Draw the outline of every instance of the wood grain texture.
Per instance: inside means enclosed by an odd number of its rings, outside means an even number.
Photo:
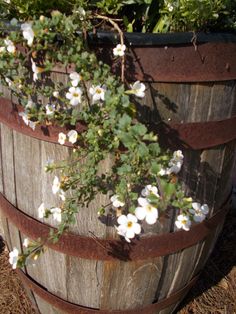
[[[223,222],[209,238],[189,248],[168,256],[144,260],[136,262],[128,261],[107,262],[88,260],[67,256],[49,249],[37,262],[37,266],[28,265],[26,272],[51,292],[71,302],[90,307],[105,309],[129,309],[143,306],[164,298],[181,288],[195,275],[203,268],[214,246],[222,226]],[[51,189],[54,175],[44,173],[44,167],[48,159],[60,160],[70,158],[70,150],[59,145],[40,141],[18,133],[2,125],[1,130],[1,152],[0,171],[2,171],[2,183],[0,187],[7,199],[26,213],[37,219],[37,209],[43,201],[47,207],[60,206],[60,199],[53,194]],[[236,113],[236,83],[231,81],[222,83],[182,84],[154,83],[149,85],[148,94],[138,106],[140,114],[140,119],[157,125],[161,120],[180,122],[208,121],[227,118]],[[187,149],[183,152],[185,156],[183,169],[181,173],[185,191],[197,201],[209,204],[212,215],[218,210],[231,190],[231,175],[235,157],[235,143],[231,142],[211,149],[195,151]],[[117,237],[116,233],[113,228],[108,226],[108,220],[102,224],[97,218],[97,208],[108,201],[108,196],[98,195],[88,208],[81,208],[76,217],[76,224],[70,228],[75,233],[88,236],[92,234],[97,238]],[[144,226],[146,236],[155,233],[166,233],[175,231],[174,221],[177,214],[173,209],[154,226]],[[21,246],[24,236],[10,224],[6,223],[5,227],[13,246]],[[61,313],[35,295],[35,299],[42,314],[50,314]],[[63,82],[67,81],[67,76],[62,73],[52,73],[51,77],[54,81]],[[112,162],[109,158],[100,165],[100,171],[107,171],[111,166]],[[171,313],[176,306],[175,304],[167,309],[160,311],[160,314]],[[56,226],[56,222],[51,219],[44,219],[45,223]]]

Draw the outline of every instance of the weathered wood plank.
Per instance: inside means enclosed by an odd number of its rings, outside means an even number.
[[[204,264],[215,242],[221,227],[219,226],[214,234],[206,241],[167,257],[138,262],[110,262],[90,261],[71,257],[49,250],[38,260],[36,267],[29,265],[27,270],[31,276],[53,293],[72,302],[87,306],[115,309],[135,308],[152,302],[155,298],[160,299],[183,287],[186,283]],[[69,158],[69,152],[67,148],[33,139],[12,131],[4,127],[3,144],[2,159],[6,163],[6,167],[2,163],[3,179],[3,187],[7,186],[5,194],[9,193],[9,200],[31,216],[37,218],[37,208],[43,202],[49,207],[60,204],[60,200],[51,193],[51,188],[54,175],[45,174],[43,169],[47,159],[51,158],[56,160]],[[206,121],[231,116],[232,112],[236,112],[235,103],[235,82],[226,83],[180,84],[157,83],[150,85],[150,93],[143,101],[143,106],[140,111],[143,119],[156,123],[161,119],[181,122]],[[196,199],[209,204],[213,212],[223,202],[223,196],[218,196],[221,190],[223,195],[230,190],[229,180],[222,181],[222,175],[231,171],[235,146],[232,144],[202,151],[186,151],[185,163],[182,174],[187,191]],[[88,209],[83,207],[77,216],[77,223],[70,229],[77,233],[89,236],[91,232],[98,237],[115,237],[115,231],[97,220],[97,208],[108,201],[108,197],[98,196],[90,205]],[[172,213],[159,221],[155,227],[144,228],[150,233],[161,233],[173,231],[175,215]],[[59,312],[36,297],[38,303],[42,313],[54,314]],[[12,243],[20,245],[23,239],[19,239],[19,232],[9,225]],[[60,82],[68,79],[66,75],[54,73],[51,78]],[[111,166],[108,161],[102,166],[101,171]],[[174,305],[160,313],[167,313],[176,306]],[[44,222],[56,224],[50,219]],[[14,191],[16,182],[16,196]]]
[[[14,162],[14,153],[13,138],[13,134],[11,129],[5,126],[1,128],[1,139],[2,159],[3,181],[4,191],[4,195],[12,204],[16,205],[15,184]]]
[[[3,172],[2,157],[2,142],[1,127],[2,127],[0,122],[0,193],[4,193],[3,188]]]
[[[41,314],[65,314],[65,312],[63,312],[56,308],[51,306],[41,298],[39,297],[35,294],[35,298],[39,309]]]
[[[155,297],[156,288],[160,279],[162,267],[162,258],[157,258],[153,259],[148,259],[144,261],[132,262],[125,262],[121,261],[113,262],[104,262],[103,284],[101,294],[101,309],[120,309],[118,310],[137,308],[152,303]]]

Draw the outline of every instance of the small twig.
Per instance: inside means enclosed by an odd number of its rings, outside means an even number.
[[[191,40],[192,43],[195,49],[196,52],[198,50],[197,43],[197,35],[194,31],[193,34],[193,36]]]
[[[107,248],[98,241],[99,238],[92,232],[90,230],[89,232],[92,236],[93,240],[100,246],[107,251]]]
[[[112,19],[106,16],[101,16],[103,15],[96,14],[95,16],[96,18],[104,20],[108,22],[116,29],[119,34],[120,38],[120,44],[123,45],[124,45],[124,36],[122,31],[119,26],[116,22],[117,21],[122,21],[119,19]],[[124,77],[125,59],[125,55],[121,57],[121,81],[124,82]]]

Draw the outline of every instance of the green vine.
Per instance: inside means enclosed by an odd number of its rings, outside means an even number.
[[[0,72],[1,84],[6,85],[18,99],[19,103],[24,109],[20,114],[25,123],[34,130],[39,124],[66,126],[69,133],[59,133],[58,142],[63,145],[67,141],[73,145],[70,160],[58,162],[49,161],[45,171],[52,172],[60,169],[60,177],[55,176],[52,186],[52,193],[58,194],[61,200],[61,207],[45,208],[42,203],[38,210],[39,219],[51,216],[58,222],[58,230],[50,232],[49,239],[26,242],[25,251],[19,256],[17,248],[11,252],[10,261],[14,267],[21,267],[31,258],[36,259],[44,250],[44,241],[58,241],[60,237],[75,221],[75,217],[81,208],[89,205],[99,193],[109,195],[110,202],[97,210],[99,215],[106,215],[112,211],[117,220],[116,226],[117,232],[129,242],[140,232],[143,219],[149,224],[154,224],[162,213],[170,207],[180,211],[176,221],[176,227],[189,230],[192,221],[201,222],[209,212],[206,204],[193,203],[191,198],[185,197],[177,178],[184,159],[181,150],[171,153],[162,149],[158,142],[158,137],[139,121],[133,99],[145,97],[146,86],[140,82],[129,85],[123,83],[125,46],[121,29],[114,18],[91,14],[80,7],[75,7],[69,16],[58,11],[52,11],[50,17],[42,16],[30,22],[20,23],[13,21],[16,30],[5,29],[0,40]],[[88,31],[94,29],[94,19],[98,19],[113,26],[115,30],[119,32],[120,42],[113,50],[114,58],[122,58],[122,72],[121,78],[113,76],[110,67],[97,59],[96,55],[89,47],[85,36],[78,34],[78,29]],[[64,69],[72,67],[67,83],[60,81],[56,82],[51,79],[51,71],[58,65]],[[108,158],[112,167],[101,173],[100,166]],[[76,131],[77,123],[82,123],[86,130],[80,133]]]

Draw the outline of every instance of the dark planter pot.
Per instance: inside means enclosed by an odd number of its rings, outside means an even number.
[[[139,79],[146,82],[148,88],[146,97],[137,105],[140,120],[145,121],[153,130],[157,131],[163,144],[174,149],[178,148],[184,150],[185,160],[181,175],[185,189],[195,200],[209,205],[210,213],[207,220],[193,227],[189,232],[174,230],[175,212],[170,211],[153,227],[145,226],[146,232],[138,239],[129,244],[118,238],[112,226],[97,221],[97,209],[107,198],[99,195],[88,209],[81,210],[77,216],[77,224],[56,244],[48,243],[48,251],[38,261],[36,266],[28,265],[24,272],[19,272],[23,281],[32,292],[36,308],[42,313],[76,313],[87,314],[96,313],[137,314],[172,313],[195,281],[206,262],[221,230],[228,207],[227,200],[230,196],[232,183],[232,171],[235,157],[236,119],[236,36],[231,34],[188,34],[155,35],[127,34],[126,41],[129,48],[126,67],[127,80],[132,81]],[[50,192],[53,177],[44,173],[43,166],[48,158],[68,158],[70,148],[57,145],[58,129],[39,127],[34,131],[26,127],[13,110],[11,96],[6,89],[2,87],[4,95],[1,99],[0,108],[1,135],[0,184],[0,206],[5,237],[10,248],[22,246],[22,239],[26,236],[33,239],[47,236],[50,226],[37,220],[37,209],[41,202],[52,205],[56,202]],[[89,40],[96,41],[96,51],[106,60],[111,60],[108,48],[114,43],[115,36],[107,33],[98,33],[95,38],[92,34]],[[53,77],[61,79],[68,74],[56,72]],[[104,170],[110,167],[108,160],[102,166]],[[119,73],[119,65],[112,64],[113,69]]]

